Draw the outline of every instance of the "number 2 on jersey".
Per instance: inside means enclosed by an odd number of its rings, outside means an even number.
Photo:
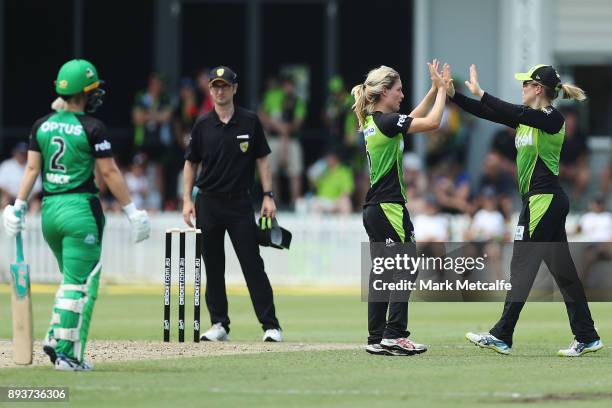
[[[65,152],[65,141],[60,137],[53,137],[51,140],[52,143],[57,146],[57,150],[53,154],[50,159],[50,168],[55,171],[66,172],[66,167],[60,163],[60,160],[63,156]]]

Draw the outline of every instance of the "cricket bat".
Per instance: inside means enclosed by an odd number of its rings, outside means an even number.
[[[10,265],[10,269],[12,281],[12,317],[13,339],[13,359],[15,364],[22,365],[27,365],[32,364],[33,354],[33,330],[32,307],[30,289],[30,283],[29,266],[24,262],[22,235],[19,232],[16,236],[16,262]],[[20,212],[16,211],[16,215],[20,217]]]

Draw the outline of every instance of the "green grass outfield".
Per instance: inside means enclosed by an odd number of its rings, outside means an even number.
[[[96,371],[89,373],[57,373],[48,366],[0,369],[0,385],[43,386],[69,386],[71,406],[104,407],[116,406],[145,407],[171,406],[180,407],[242,407],[363,406],[372,407],[409,406],[418,407],[505,406],[554,407],[594,406],[607,407],[612,406],[612,354],[609,348],[577,359],[564,359],[556,356],[557,349],[568,345],[571,338],[563,303],[532,303],[527,305],[518,326],[512,355],[504,356],[472,346],[463,337],[467,330],[486,331],[499,315],[502,305],[493,303],[412,303],[410,315],[410,325],[414,339],[430,346],[430,352],[414,357],[373,357],[360,350],[347,350],[249,354],[96,364]],[[366,305],[359,301],[359,294],[289,294],[279,289],[276,296],[277,309],[286,340],[292,342],[333,342],[363,344],[366,334]],[[162,297],[158,294],[120,294],[102,293],[94,311],[91,339],[126,340],[161,340]],[[260,341],[261,333],[247,295],[234,293],[229,299],[232,324],[231,338],[235,341]],[[41,339],[48,322],[52,299],[52,294],[34,293],[35,335]],[[612,304],[592,304],[593,314],[604,342],[612,340]],[[10,300],[6,286],[0,288],[0,339],[10,339]],[[173,299],[173,335],[176,336],[176,295]],[[191,327],[191,306],[188,302],[187,327]],[[43,405],[19,403],[19,407]],[[205,342],[192,347],[207,347]],[[48,406],[63,406],[56,402]]]

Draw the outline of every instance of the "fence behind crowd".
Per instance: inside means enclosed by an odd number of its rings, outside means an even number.
[[[281,213],[278,217],[281,224],[294,234],[290,251],[282,251],[269,248],[261,248],[267,271],[273,284],[295,286],[360,286],[360,254],[361,242],[367,241],[360,214],[343,217],[303,215]],[[102,280],[107,283],[138,283],[163,284],[165,230],[183,226],[181,213],[161,213],[152,216],[152,229],[151,238],[139,244],[132,244],[128,220],[122,214],[108,214],[104,233],[102,261],[103,269]],[[61,278],[57,264],[42,235],[39,216],[31,213],[28,217],[24,244],[26,260],[30,266],[32,282],[59,282]],[[9,282],[9,265],[14,257],[14,242],[4,231],[0,231],[0,282]],[[226,266],[226,283],[231,284],[244,284],[240,267],[228,237],[225,242]],[[450,241],[460,242],[469,223],[469,216],[449,216]],[[186,247],[186,282],[193,282],[194,247],[189,238]],[[569,215],[567,228],[571,231],[577,220],[577,215]],[[513,231],[517,214],[506,224],[509,232]],[[174,251],[172,263],[178,266],[178,251]]]

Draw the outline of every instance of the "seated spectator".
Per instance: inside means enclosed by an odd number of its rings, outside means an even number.
[[[28,143],[22,142],[16,145],[12,150],[12,157],[4,161],[0,165],[0,208],[4,208],[5,206],[14,202],[18,194],[21,180],[25,172],[27,161]],[[30,199],[28,204],[29,210],[36,211],[40,208],[40,194],[42,190],[42,183],[39,176],[34,185]]]
[[[612,212],[606,211],[605,204],[605,199],[603,194],[597,194],[590,203],[590,210],[580,218],[577,232],[582,233],[582,241],[589,242],[584,254],[580,270],[582,271],[582,279],[585,283],[589,283],[589,279],[593,269],[598,262],[612,260]]]
[[[366,161],[365,146],[362,135],[358,128],[357,119],[351,108],[354,102],[352,95],[346,90],[343,78],[338,75],[331,78],[328,84],[328,95],[322,115],[323,122],[327,130],[327,146],[337,150],[343,159],[351,168],[355,177],[355,192],[353,196],[353,206],[361,206],[370,187],[369,174]]]
[[[571,183],[570,196],[570,202],[579,204],[587,188],[591,178],[588,162],[589,151],[586,142],[586,137],[580,132],[577,112],[574,108],[565,107],[561,110],[565,118],[565,137],[561,151],[560,160],[560,169],[559,176],[562,181],[567,181]]]
[[[589,209],[580,219],[577,232],[581,232],[586,242],[612,242],[612,212],[606,211],[605,202],[605,197],[601,194],[596,194],[590,204]]]
[[[153,188],[153,184],[148,177],[148,165],[146,156],[143,154],[137,154],[134,158],[130,169],[125,175],[125,180],[134,204],[139,208],[145,209],[149,211],[157,211],[160,207],[160,197],[158,192]]]
[[[172,130],[170,124],[172,117],[173,110],[171,105],[169,96],[164,92],[164,82],[159,74],[154,73],[150,75],[147,89],[139,92],[135,98],[132,114],[132,119],[135,131],[134,140],[137,151],[145,153],[151,161],[157,162],[163,153],[165,148],[172,143]]]
[[[291,203],[294,204],[301,194],[301,180],[303,169],[303,157],[302,148],[298,138],[306,115],[306,106],[301,97],[297,94],[294,79],[289,76],[284,76],[281,80],[281,88],[267,89],[260,111],[260,118],[268,134],[268,142],[272,152],[269,156],[275,191],[278,191],[280,169],[284,168],[289,179],[290,187]]]
[[[314,213],[323,214],[350,214],[352,210],[351,195],[354,190],[354,184],[352,170],[341,162],[336,151],[330,151],[326,156],[313,164],[308,170],[307,174],[309,180],[315,188],[316,191],[315,196],[311,198],[310,207]]]
[[[492,187],[486,187],[481,191],[477,200],[479,209],[475,214],[471,221],[470,225],[464,233],[464,240],[471,243],[466,246],[466,254],[472,257],[476,257],[486,253],[488,269],[487,276],[491,277],[492,272],[497,279],[504,279],[504,274],[501,260],[502,250],[501,242],[508,241],[509,237],[504,217],[499,210],[499,204],[496,192]]]
[[[421,158],[415,153],[410,152],[403,155],[403,177],[406,188],[406,197],[407,201],[406,205],[410,214],[419,214],[425,212],[425,195],[427,188],[427,178],[423,172],[423,164]]]
[[[504,169],[499,155],[495,153],[489,153],[484,159],[482,173],[478,189],[479,194],[483,194],[484,190],[492,190],[496,198],[500,208],[505,218],[508,219],[512,213],[512,197],[516,190],[516,184],[513,177],[508,173]]]
[[[199,110],[194,82],[189,78],[183,78],[181,81],[181,86],[179,92],[179,100],[177,108],[175,112],[174,125],[174,132],[179,147],[181,151],[184,151],[187,145],[190,135],[191,130],[195,122],[199,115]]]
[[[607,201],[608,196],[611,191],[612,183],[612,158],[602,172],[600,176],[600,182],[599,180],[600,190],[604,197],[605,201]]]
[[[158,74],[154,73],[149,76],[148,89],[139,92],[136,96],[132,114],[132,118],[135,131],[135,137],[134,144],[137,152],[145,153],[155,171],[155,182],[156,188],[164,199],[175,197],[175,174],[174,170],[180,167],[183,158],[178,157],[174,148],[176,144],[172,132],[172,122],[173,111],[169,96],[165,93],[163,78]],[[164,172],[164,168],[168,168],[169,172]]]
[[[214,107],[214,103],[210,95],[209,80],[209,68],[203,68],[198,72],[197,77],[197,81],[198,93],[197,97],[198,103],[198,115],[196,116],[201,116],[211,111]]]
[[[511,175],[515,180],[516,176],[516,162],[517,150],[515,144],[516,129],[504,126],[505,127],[499,129],[494,135],[490,150],[493,153],[495,153],[501,167],[503,171]]]
[[[462,166],[453,160],[446,160],[439,168],[437,176],[434,179],[434,192],[441,212],[453,214],[457,214],[464,213],[471,214],[474,208],[470,200],[471,190],[468,173]]]
[[[352,148],[356,147],[357,143],[356,139],[358,126],[356,117],[352,110],[354,100],[350,93],[345,88],[343,79],[336,75],[330,79],[328,86],[329,95],[326,101],[322,117],[328,132],[328,147],[335,148],[341,147],[340,153],[346,154]]]
[[[416,241],[420,243],[443,242],[448,242],[450,238],[450,225],[448,217],[440,213],[440,208],[434,195],[428,195],[425,200],[425,212],[414,217],[413,223]]]
[[[505,220],[503,215],[499,210],[499,203],[497,197],[497,192],[491,187],[486,187],[482,189],[478,198],[479,205],[479,209],[475,214],[468,230],[466,230],[464,238],[468,241],[484,242],[495,241],[505,241],[507,238],[507,234]]]

